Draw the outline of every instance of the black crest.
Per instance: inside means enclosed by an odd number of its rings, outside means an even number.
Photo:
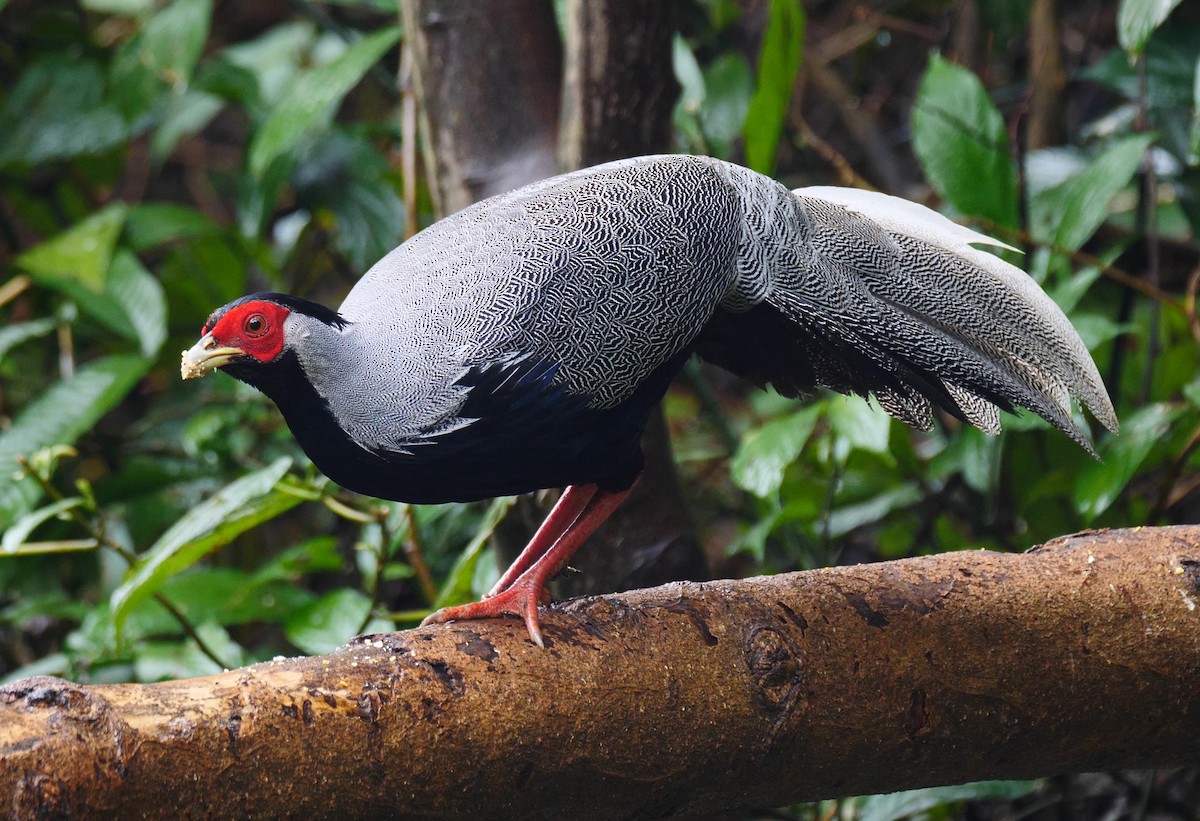
[[[227,304],[213,312],[208,318],[204,326],[204,332],[210,331],[228,311],[247,303],[257,301],[266,301],[278,304],[292,311],[305,314],[335,328],[342,328],[349,324],[338,312],[318,303],[289,295],[273,292],[260,292],[244,296]]]

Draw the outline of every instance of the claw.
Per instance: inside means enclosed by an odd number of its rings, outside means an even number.
[[[474,603],[444,608],[431,614],[421,622],[421,626],[461,620],[481,619],[507,615],[522,618],[533,642],[540,648],[545,648],[543,633],[540,628],[538,605],[547,596],[542,586],[528,579],[520,579],[505,590]]]
[[[532,640],[539,647],[545,647],[538,616],[538,601],[549,601],[545,588],[548,581],[570,558],[580,546],[628,495],[629,491],[599,491],[594,485],[570,487],[533,539],[490,594],[479,602],[439,610],[422,621],[422,626],[458,620],[480,619],[512,614],[523,619]]]

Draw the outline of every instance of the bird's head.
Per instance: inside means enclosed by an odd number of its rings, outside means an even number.
[[[182,354],[181,373],[183,379],[198,378],[217,368],[228,368],[231,375],[244,379],[252,372],[277,361],[290,345],[289,332],[294,324],[288,321],[293,314],[314,318],[328,325],[340,326],[345,323],[337,313],[323,306],[293,297],[272,293],[260,293],[240,298],[213,312],[205,323],[198,342]]]

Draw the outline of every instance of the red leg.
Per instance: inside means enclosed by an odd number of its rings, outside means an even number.
[[[537,608],[546,584],[628,495],[629,490],[614,492],[596,490],[583,509],[548,550],[532,561],[526,560],[529,566],[513,581],[498,593],[477,603],[441,609],[423,620],[422,625],[458,620],[480,619],[507,614],[523,618],[532,639],[539,647],[544,647],[544,640],[540,629]]]
[[[513,584],[525,571],[539,560],[571,526],[597,492],[596,484],[568,486],[529,542],[491,590],[484,598],[490,598],[502,592]]]

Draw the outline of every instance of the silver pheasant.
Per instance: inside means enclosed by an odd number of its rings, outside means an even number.
[[[1106,429],[1117,430],[1116,416],[1090,354],[1063,313],[1023,271],[974,246],[1001,244],[914,203],[881,194],[822,186],[792,191],[753,171],[711,158],[664,155],[618,161],[553,178],[479,203],[431,226],[383,257],[355,286],[338,311],[280,294],[252,294],[215,311],[182,364],[185,379],[219,367],[270,395],[313,462],[336,482],[360,492],[411,503],[468,500],[562,485],[569,489],[524,553],[484,602],[435,614],[434,620],[517,613],[540,644],[536,607],[545,582],[624,498],[642,468],[639,438],[650,409],[691,353],[792,396],[824,387],[874,397],[891,415],[920,428],[930,427],[935,406],[992,434],[1000,429],[999,411],[1027,407],[1090,450],[1089,437],[1072,416],[1073,402],[1085,405]]]

